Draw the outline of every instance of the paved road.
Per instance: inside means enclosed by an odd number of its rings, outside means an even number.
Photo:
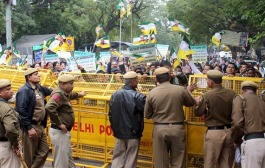
[[[90,165],[96,166],[100,167],[103,166],[103,163],[100,163],[87,160],[83,159],[79,159],[74,161],[77,163],[78,163]],[[46,162],[44,166],[44,168],[53,168],[52,163],[53,162],[47,161]],[[52,158],[53,158],[53,155],[51,154],[47,157]],[[106,167],[109,168],[110,168],[110,166]]]

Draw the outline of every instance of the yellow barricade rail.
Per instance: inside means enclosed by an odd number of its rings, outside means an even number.
[[[187,123],[186,127],[187,133],[187,167],[203,167],[204,160],[203,157],[203,150],[204,136],[206,131],[206,127],[204,125],[204,117],[196,117],[194,114],[194,108],[192,107],[185,107],[186,119]],[[263,90],[265,90],[265,83],[261,81],[263,80],[263,78],[259,78],[239,77],[231,77],[225,76],[221,79],[223,79],[222,84],[223,87],[233,90],[238,94],[242,93],[241,92],[241,83],[244,81],[252,81],[258,84],[259,87],[258,92],[259,93]],[[207,86],[206,75],[191,75],[189,78],[189,83],[197,83],[198,88],[193,92],[194,97],[200,96],[204,93],[210,89]]]
[[[107,166],[107,163],[111,163],[114,145],[114,139],[108,118],[109,102],[111,95],[117,90],[123,88],[123,79],[122,75],[97,74],[66,72],[61,72],[60,75],[66,73],[71,74],[75,77],[74,90],[77,92],[84,91],[88,92],[87,96],[76,101],[77,100],[72,101],[76,118],[74,127],[71,132],[72,136],[71,141],[73,149],[73,156],[86,159],[104,162],[103,167]],[[141,146],[139,151],[138,166],[145,168],[153,167],[152,137],[153,124],[150,120],[145,122],[145,127],[142,139],[141,140]],[[155,87],[155,77],[146,77],[140,76],[139,78],[138,91],[147,94],[151,89]]]
[[[26,81],[25,78],[24,74],[25,70],[20,70],[8,67],[0,67],[0,78],[10,79],[8,80],[10,80],[12,84],[12,90],[13,88],[14,92],[17,92],[18,89],[25,84]],[[39,73],[41,77],[41,79],[40,84],[44,86],[48,87],[53,83],[54,79],[50,70],[40,70]]]
[[[66,73],[72,74],[75,78],[74,91],[86,91],[89,93],[85,97],[72,101],[76,119],[75,124],[71,132],[72,135],[71,142],[73,150],[73,156],[75,157],[87,159],[95,161],[103,162],[101,167],[107,167],[111,162],[114,144],[114,139],[108,118],[109,105],[109,101],[112,94],[123,86],[123,79],[121,75],[107,74],[95,74],[66,72],[61,72],[60,75]],[[186,116],[187,144],[187,167],[203,167],[203,139],[206,129],[204,126],[204,117],[195,117],[193,109],[184,107]],[[153,128],[153,124],[151,120],[145,120],[145,128],[141,139],[141,143],[138,160],[138,167],[145,168],[153,167],[152,132]],[[25,83],[24,71],[5,67],[0,67],[0,78],[6,78],[10,80],[15,91]],[[265,83],[261,82],[261,78],[224,77],[223,77],[223,86],[233,90],[237,93],[241,93],[241,88],[240,86],[242,81],[250,80],[256,82],[259,86],[259,92],[265,89]],[[195,97],[204,94],[208,89],[205,75],[191,75],[188,83],[197,83],[198,88],[192,93]],[[138,91],[147,94],[151,89],[155,87],[155,77],[150,77],[140,76],[139,78]],[[54,88],[57,86],[57,79],[49,70],[40,70],[41,78],[41,83],[42,85]],[[87,164],[88,165],[83,164],[82,166],[89,167],[95,167],[95,166]],[[48,141],[48,142],[51,147],[51,144],[48,136]],[[48,128],[46,131],[48,135]],[[51,161],[52,159],[46,159]]]
[[[103,167],[109,165],[105,163],[111,163],[115,139],[114,140],[113,134],[108,117],[109,105],[109,98],[103,97],[96,97],[88,95],[78,100],[73,100],[72,103],[74,109],[75,115],[75,123],[73,128],[71,132],[72,135],[71,142],[73,150],[73,156],[76,157],[83,158],[95,161],[104,162]],[[151,121],[145,120],[145,127],[142,139],[141,140],[141,146],[139,152],[138,163],[138,167],[148,168],[153,167],[152,146],[152,133],[153,125]]]
[[[72,74],[75,78],[75,91],[81,91],[85,90],[88,91],[88,95],[102,96],[106,96],[109,97],[117,90],[121,89],[124,85],[123,80],[123,76],[118,74],[92,74],[86,73],[66,72],[61,72],[60,75],[67,73],[68,74]],[[149,91],[155,87],[156,80],[154,76],[138,76],[139,82],[138,87],[138,91],[144,94],[148,94]]]

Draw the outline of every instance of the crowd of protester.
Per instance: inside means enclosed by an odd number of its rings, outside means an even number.
[[[238,57],[236,60],[214,56],[210,57],[209,61],[200,63],[194,63],[191,57],[187,60],[183,60],[175,69],[171,71],[173,83],[185,86],[188,84],[188,79],[190,75],[197,74],[206,74],[210,70],[217,70],[221,72],[226,76],[230,76],[231,77],[235,76],[242,77],[255,77],[262,78],[263,76],[259,69],[258,65],[254,65],[248,62],[245,62],[242,57]],[[131,62],[127,59],[118,60],[112,57],[111,56],[109,62],[105,64],[101,62],[99,64],[104,68],[97,69],[96,73],[103,74],[115,74],[120,75],[124,74],[129,71],[135,71],[139,75],[143,77],[152,76],[154,75],[154,72],[157,68],[165,66],[170,67],[171,70],[173,66],[173,61],[162,60],[154,62],[149,62],[134,66],[129,63]],[[71,71],[69,66],[68,66],[66,61],[56,62],[48,62],[43,65],[40,63],[36,63],[30,66],[34,68],[50,69],[56,77],[60,72],[65,71],[63,72]],[[90,71],[86,71],[84,67],[78,65],[78,69],[83,73],[91,73]]]

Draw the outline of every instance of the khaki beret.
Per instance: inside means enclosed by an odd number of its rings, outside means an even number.
[[[155,73],[156,77],[158,75],[164,74],[169,72],[169,69],[164,67],[160,67],[156,69],[154,73]]]
[[[207,73],[207,77],[210,78],[222,78],[224,76],[223,73],[217,70],[209,70]]]
[[[245,81],[241,83],[241,88],[246,87],[252,87],[257,89],[258,87],[258,86],[255,82],[249,81]]]
[[[26,76],[31,74],[35,72],[38,72],[38,70],[34,68],[29,68],[25,71],[24,75]]]
[[[124,80],[125,79],[132,79],[137,77],[137,73],[133,71],[130,71],[126,73],[123,75]]]
[[[7,79],[0,79],[0,89],[4,88],[11,85],[10,81]]]
[[[67,82],[74,81],[74,77],[72,75],[68,74],[64,74],[58,77],[58,81],[61,82],[66,83]]]

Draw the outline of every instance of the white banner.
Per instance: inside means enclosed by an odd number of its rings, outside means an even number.
[[[45,54],[44,57],[45,55],[46,63],[51,62],[55,62],[55,61],[59,62],[59,58],[57,54]]]
[[[110,52],[99,52],[99,58],[98,62],[103,62],[101,63],[107,64],[110,60],[111,55]]]
[[[157,52],[156,50],[157,54],[155,55],[160,56],[160,53],[162,57],[166,57],[168,53],[169,45],[157,44],[156,43]]]
[[[70,59],[70,66],[72,71],[78,71],[78,69],[76,64],[77,61],[77,64],[82,66],[87,72],[96,72],[95,53],[88,52],[76,51],[74,53],[74,58],[72,56]],[[73,59],[75,58],[75,60]],[[76,62],[74,61],[76,60]]]
[[[207,50],[207,46],[205,45],[199,45],[197,46],[190,46],[191,50],[194,50],[195,52],[196,53],[192,54],[192,58],[193,62],[207,62],[207,54],[208,56]]]
[[[146,45],[132,46],[127,49],[127,51],[124,51],[124,55],[129,54],[129,55],[132,54],[147,53],[155,54],[156,49],[155,44],[144,44]]]

